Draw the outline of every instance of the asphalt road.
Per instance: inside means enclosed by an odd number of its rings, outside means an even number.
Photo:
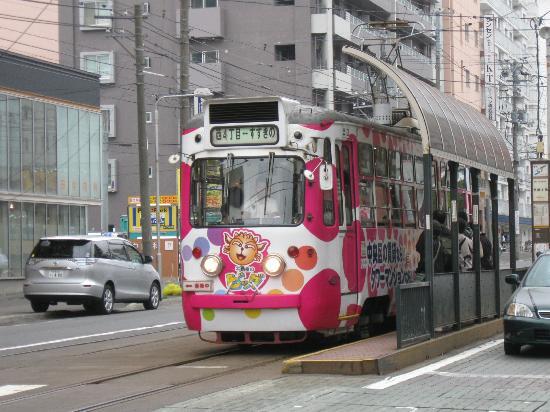
[[[79,410],[148,411],[213,392],[264,379],[280,378],[281,360],[318,348],[296,345],[243,347],[236,345],[215,345],[201,341],[195,332],[190,331],[184,326],[179,297],[163,301],[158,311],[145,311],[138,305],[118,305],[115,313],[107,316],[89,315],[79,307],[59,306],[44,314],[29,314],[25,312],[9,314],[9,322],[0,328],[0,411],[75,411]]]

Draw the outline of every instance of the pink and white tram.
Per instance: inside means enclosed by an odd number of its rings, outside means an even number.
[[[182,135],[181,198],[181,244],[180,251],[184,314],[188,329],[216,333],[216,342],[279,343],[303,340],[311,330],[327,334],[352,332],[362,335],[394,312],[394,286],[414,280],[419,257],[415,247],[421,228],[423,192],[422,154],[419,137],[400,128],[385,127],[357,118],[278,97],[213,99],[206,104],[203,115],[194,119]],[[445,162],[434,160],[433,180],[434,206],[446,209],[449,201]],[[461,194],[466,210],[471,200],[464,189]]]

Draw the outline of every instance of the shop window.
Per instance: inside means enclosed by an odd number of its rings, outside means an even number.
[[[295,60],[295,45],[293,44],[290,44],[286,45],[275,45],[275,60],[278,61],[291,61]]]

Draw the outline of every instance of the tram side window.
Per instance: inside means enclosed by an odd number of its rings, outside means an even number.
[[[373,149],[371,144],[365,143],[358,143],[358,156],[359,170],[359,174],[363,176],[371,176],[374,174],[374,170]]]
[[[337,192],[339,208],[339,225],[342,226],[343,224],[343,197],[342,193],[341,172],[340,149],[336,144],[335,149],[336,158],[337,176]]]
[[[413,182],[414,180],[414,168],[413,157],[412,155],[403,153],[402,155],[401,153],[402,162],[403,180],[406,182]]]
[[[380,182],[375,182],[376,208],[376,218],[378,226],[387,226],[389,223],[388,205],[389,205],[388,193],[388,188],[386,183]]]
[[[344,146],[342,150],[343,171],[344,187],[344,198],[346,217],[346,226],[350,226],[352,223],[352,210],[351,187],[351,171],[350,156],[348,147]]]
[[[402,188],[402,197],[403,219],[403,223],[405,227],[416,227],[416,215],[414,199],[413,195],[414,191],[413,187],[404,185]]]
[[[460,189],[466,189],[466,171],[464,166],[460,166],[458,167],[457,178],[457,187]]]
[[[421,184],[425,183],[424,182],[423,161],[421,157],[415,157],[415,169],[416,183]]]
[[[450,179],[449,172],[446,161],[441,161],[440,164],[440,182],[441,188],[449,188],[450,184]]]
[[[360,196],[360,219],[362,227],[375,227],[374,206],[374,199],[373,184],[371,180],[366,182],[362,182],[359,184]]]
[[[396,151],[390,151],[389,159],[390,173],[390,178],[398,180],[401,180],[401,153]]]
[[[328,226],[332,226],[335,222],[334,213],[334,208],[333,189],[329,190],[323,190],[323,221],[324,225]],[[331,150],[331,144],[330,139],[326,138],[324,139],[323,154],[323,158],[329,165],[332,161]],[[332,173],[332,169],[329,169],[331,173]]]
[[[332,163],[332,153],[331,142],[329,138],[325,138],[323,144],[323,160],[330,164]]]
[[[381,177],[388,177],[388,169],[387,152],[386,148],[376,147],[374,148],[375,166],[376,176]]]
[[[423,208],[424,198],[424,190],[421,188],[417,188],[416,191],[416,208],[418,216],[418,221],[419,227],[423,228],[424,227],[425,217],[425,212]]]
[[[402,227],[401,217],[402,211],[401,212],[402,207],[401,202],[400,185],[396,184],[390,184],[390,190],[391,210],[391,214],[392,226],[397,227]]]

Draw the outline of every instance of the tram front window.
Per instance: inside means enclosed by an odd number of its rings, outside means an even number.
[[[192,169],[191,212],[191,222],[195,227],[214,226],[251,226],[294,225],[300,224],[303,219],[304,195],[304,161],[296,157],[266,157],[244,158],[229,156],[227,158],[199,159],[194,162]]]

